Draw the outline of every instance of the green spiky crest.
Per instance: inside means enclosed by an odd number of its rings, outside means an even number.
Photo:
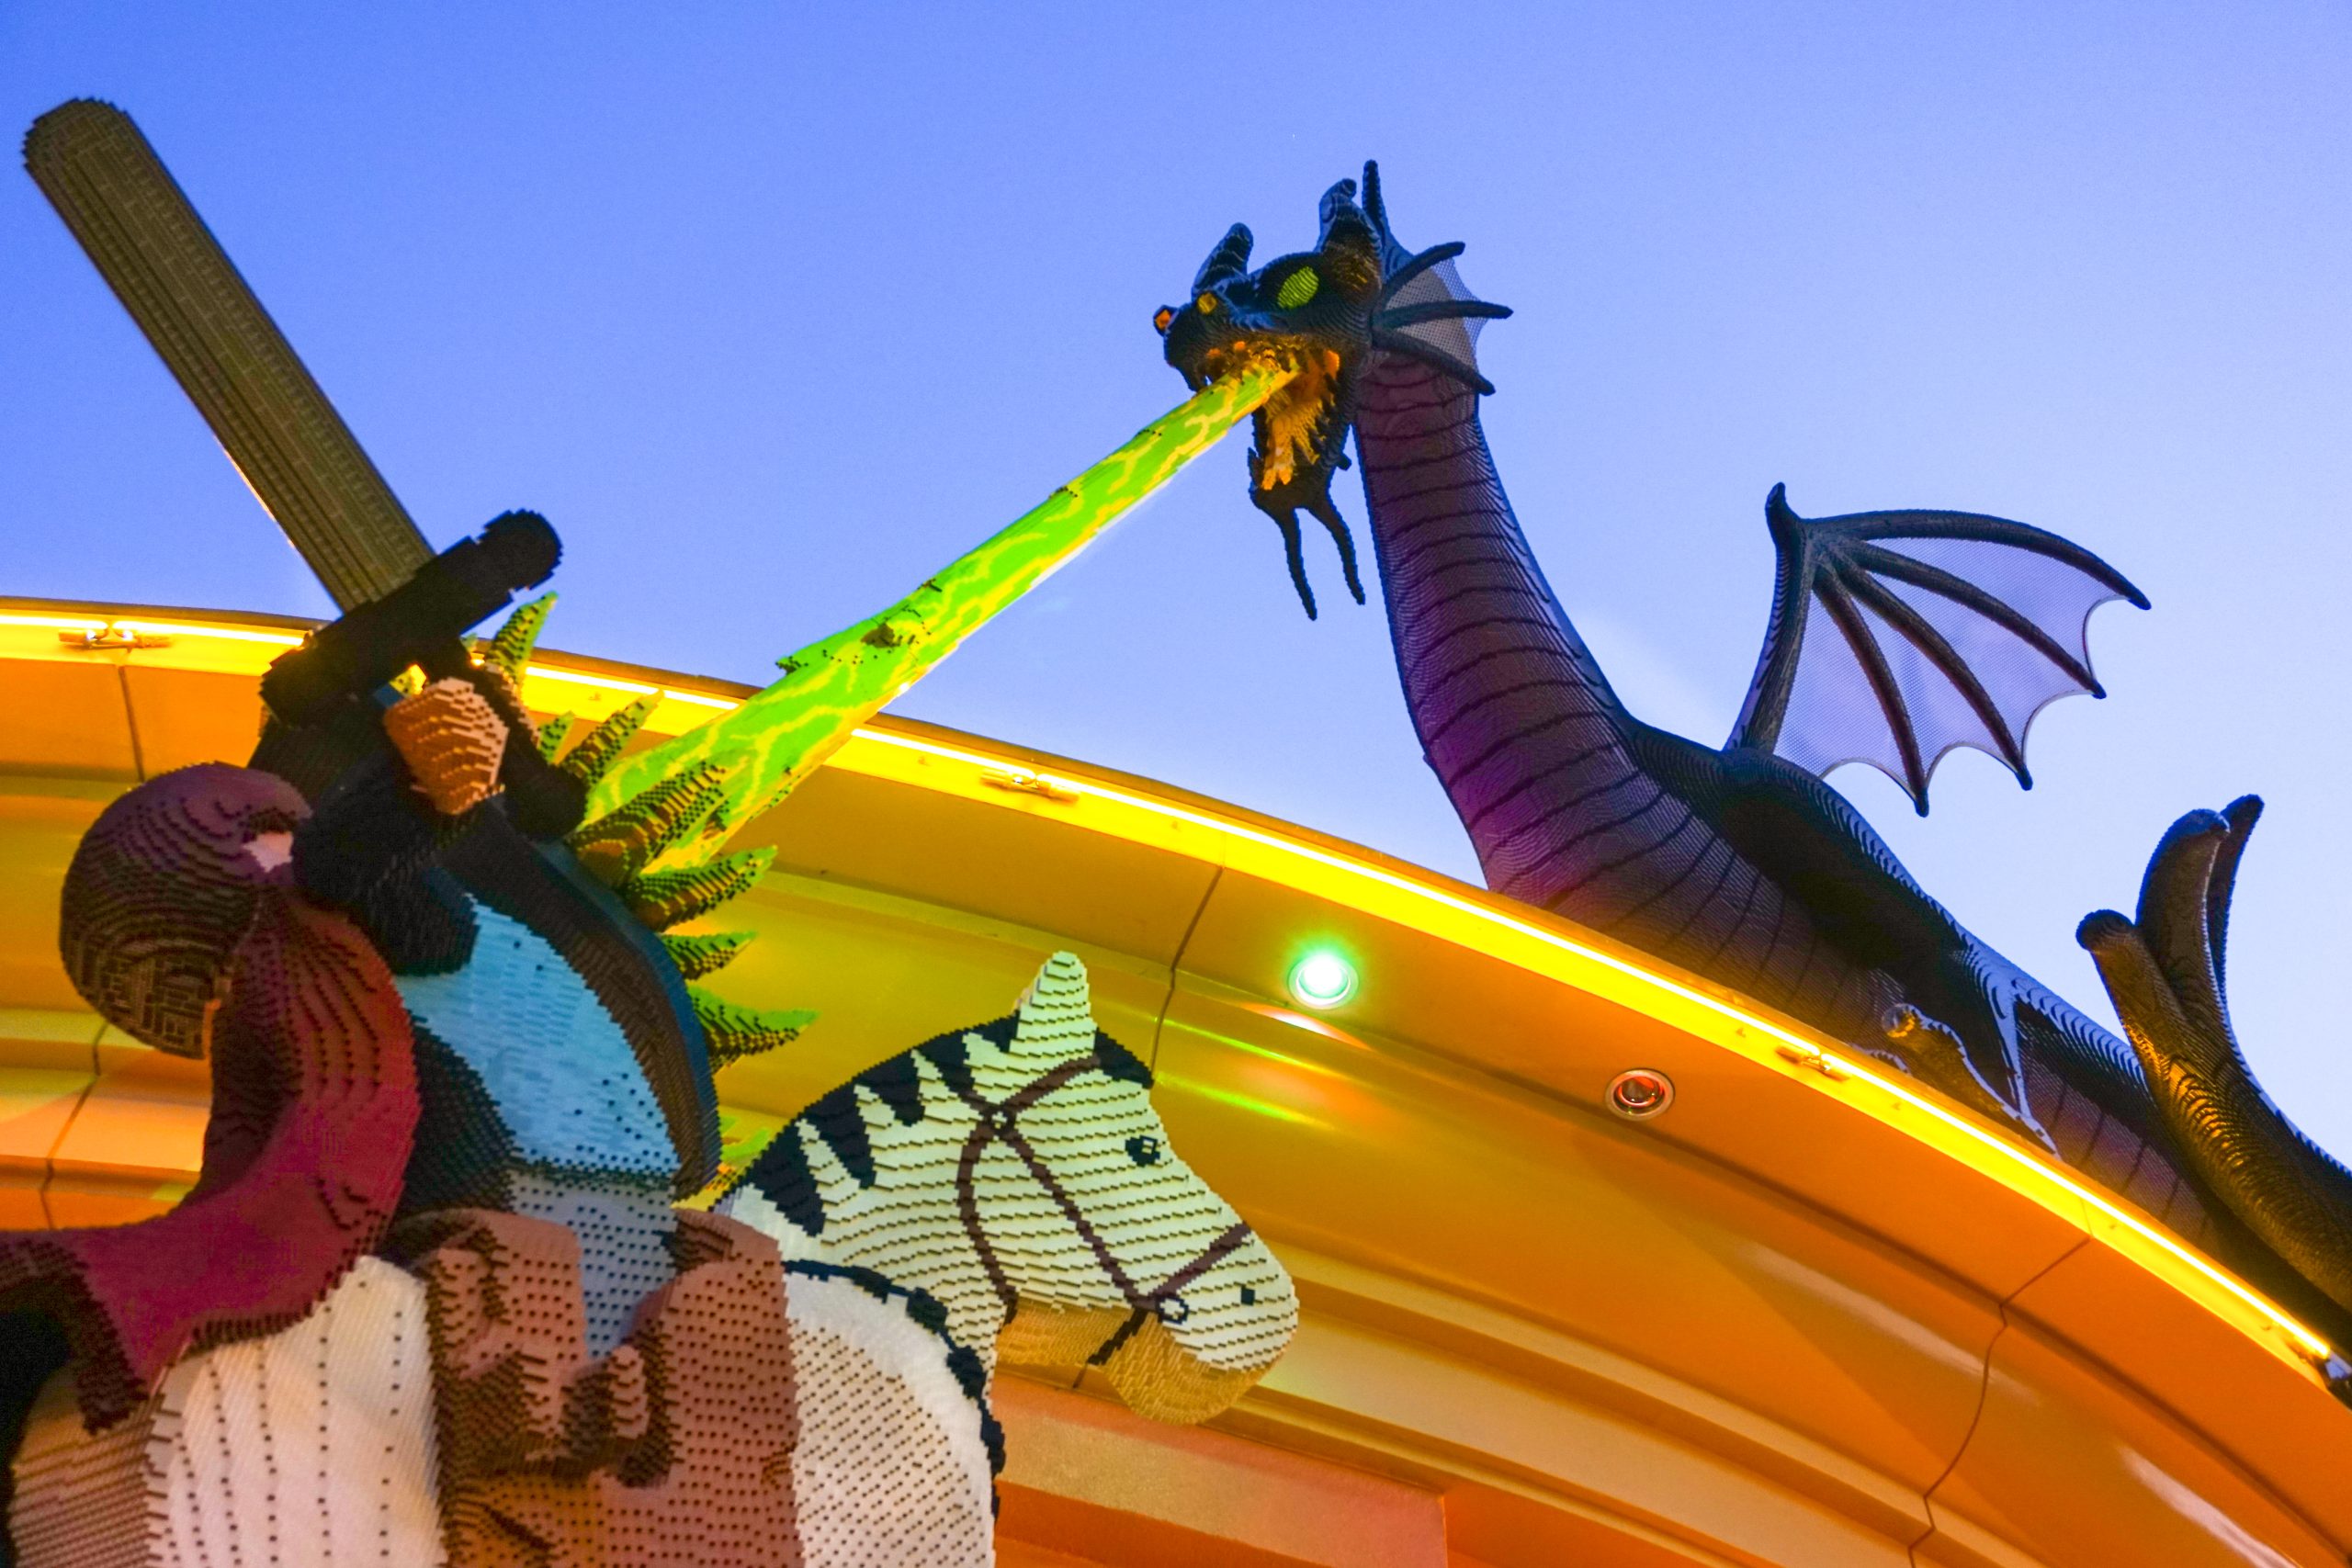
[[[707,761],[664,780],[605,816],[575,830],[567,840],[584,866],[608,886],[617,886],[695,835],[724,798],[728,764]]]
[[[638,698],[607,717],[563,758],[559,765],[592,786],[603,779],[657,705],[657,696],[650,695]]]
[[[707,913],[752,886],[775,858],[774,848],[731,855],[708,855],[668,869],[651,870],[665,855],[723,840],[729,830],[723,807],[732,761],[699,760],[656,778],[570,835],[566,840],[584,869],[618,893],[636,918],[658,932]],[[731,1003],[690,984],[686,987],[695,1017],[705,1032],[712,1069],[792,1042],[814,1013],[756,1009]],[[606,718],[563,756],[564,744],[578,724],[574,712],[552,716],[537,731],[539,755],[593,785],[604,778],[658,705],[658,694],[639,697]],[[550,592],[518,606],[489,640],[473,644],[479,661],[519,685],[557,596]],[[688,983],[716,972],[745,950],[756,932],[662,934],[659,941]]]
[[[695,1015],[705,1031],[710,1062],[714,1071],[728,1064],[790,1043],[817,1015],[808,1010],[780,1010],[755,1009],[725,1000],[701,987],[690,985],[687,989]]]
[[[751,931],[716,933],[662,934],[658,939],[684,977],[689,981],[701,979],[732,962],[757,936]]]
[[[675,869],[645,872],[622,882],[616,890],[642,922],[657,932],[702,916],[752,886],[775,858],[776,848],[772,846],[719,856],[707,862]]]
[[[551,592],[517,606],[490,640],[479,649],[480,662],[501,669],[519,687],[538,637],[559,595]]]

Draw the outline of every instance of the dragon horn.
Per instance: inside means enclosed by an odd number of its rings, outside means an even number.
[[[1193,292],[1197,295],[1229,278],[1240,276],[1245,272],[1253,243],[1253,237],[1246,225],[1235,223],[1213,248],[1196,276],[1193,285]]]
[[[1377,250],[1377,236],[1363,209],[1356,204],[1357,183],[1351,179],[1344,179],[1332,185],[1320,198],[1318,250],[1329,251],[1340,244]]]
[[[1363,169],[1362,208],[1377,241],[1376,250],[1383,272],[1391,275],[1408,261],[1410,254],[1394,237],[1386,213],[1378,167],[1376,162],[1367,161]]]

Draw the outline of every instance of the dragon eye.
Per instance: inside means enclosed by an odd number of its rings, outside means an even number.
[[[1213,293],[1204,291],[1196,298],[1195,306],[1203,314],[1214,314],[1217,309],[1219,302],[1216,296]]]
[[[1277,307],[1285,310],[1295,310],[1314,299],[1319,288],[1319,279],[1313,267],[1303,267],[1289,276],[1280,286],[1276,298]]]
[[[1161,1151],[1159,1142],[1155,1136],[1141,1134],[1126,1139],[1125,1147],[1134,1162],[1139,1166],[1155,1164],[1159,1160]]]
[[[1164,336],[1168,332],[1175,315],[1174,309],[1163,306],[1155,312],[1152,320],[1156,332]]]

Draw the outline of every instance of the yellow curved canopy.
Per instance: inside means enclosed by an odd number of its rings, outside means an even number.
[[[727,1069],[719,1084],[730,1148],[739,1153],[842,1077],[944,1029],[1000,1011],[1048,951],[1069,946],[1088,961],[1103,1026],[1152,1059],[1161,1111],[1188,1160],[1259,1226],[1299,1280],[1306,1316],[1296,1345],[1261,1386],[1204,1431],[1151,1427],[1098,1393],[1006,1382],[1005,1563],[1724,1564],[2342,1563],[2352,1542],[2352,1420],[2311,1371],[2315,1335],[2110,1194],[1785,1018],[1571,925],[1374,852],[1148,782],[904,720],[873,722],[745,838],[780,851],[763,884],[723,913],[764,938],[708,984],[737,1001],[822,1012],[800,1043]],[[142,776],[250,750],[261,668],[305,628],[263,616],[0,600],[0,1224],[121,1224],[167,1207],[195,1173],[207,1100],[204,1071],[107,1032],[69,988],[55,955],[56,896],[74,840],[105,802]],[[591,717],[658,692],[649,737],[673,736],[740,700],[747,690],[547,652],[526,683],[533,706]],[[1354,992],[1319,1012],[1290,994],[1293,966],[1312,951],[1345,960]],[[1639,1122],[1610,1113],[1606,1088],[1631,1067],[1671,1080],[1668,1109]]]

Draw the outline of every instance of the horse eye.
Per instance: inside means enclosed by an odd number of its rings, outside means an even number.
[[[1159,1140],[1154,1136],[1144,1134],[1128,1138],[1125,1145],[1132,1160],[1138,1166],[1156,1164],[1160,1157],[1161,1147]]]
[[[1302,267],[1283,280],[1276,295],[1276,305],[1284,310],[1296,309],[1310,301],[1318,291],[1319,280],[1313,267]]]

